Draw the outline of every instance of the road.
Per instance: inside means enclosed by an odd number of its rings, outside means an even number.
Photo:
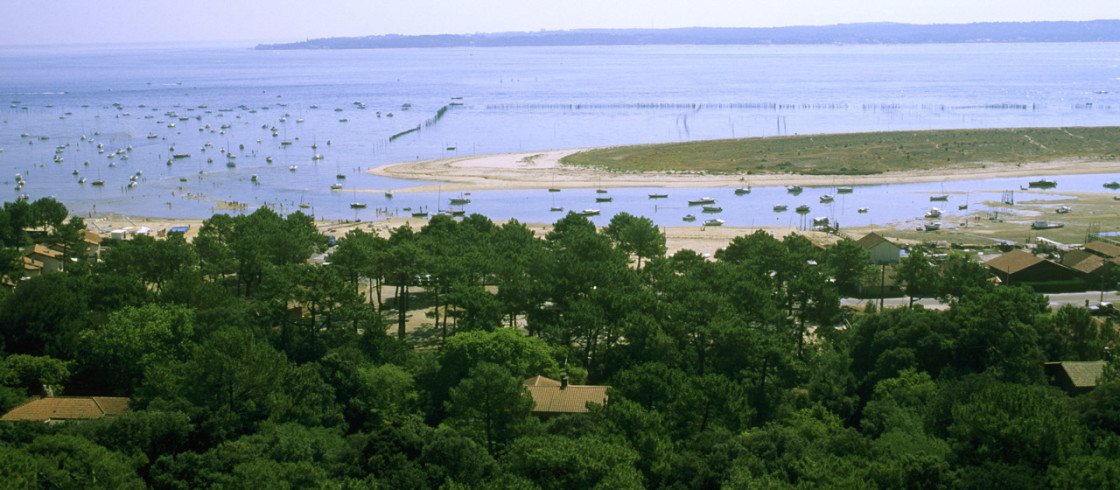
[[[1084,306],[1102,301],[1120,304],[1120,296],[1114,291],[1088,291],[1084,292],[1052,294],[1045,295],[1049,298],[1052,309],[1056,309],[1065,304],[1071,304]],[[868,302],[875,302],[878,306],[879,299],[843,298],[841,302],[843,306],[850,306],[863,309]],[[931,298],[925,298],[915,301],[930,309],[947,309],[948,305]],[[883,304],[887,308],[909,305],[909,298],[903,297],[901,298],[886,298]]]

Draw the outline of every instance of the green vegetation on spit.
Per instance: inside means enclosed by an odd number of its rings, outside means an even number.
[[[989,163],[1020,163],[1069,159],[1092,160],[1120,158],[1120,127],[1071,127],[1067,128],[1032,128],[910,131],[746,138],[612,147],[581,152],[563,158],[561,162],[571,165],[598,167],[617,172],[669,171],[726,174],[748,173],[755,174],[865,175],[894,171],[935,169],[939,167]]]

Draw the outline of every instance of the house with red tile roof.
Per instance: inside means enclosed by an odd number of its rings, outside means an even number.
[[[543,418],[564,414],[588,412],[588,403],[604,405],[608,402],[607,390],[610,386],[580,385],[572,385],[568,384],[566,375],[559,381],[541,376],[536,376],[523,381],[526,388],[534,402],[533,414]]]
[[[24,404],[14,408],[0,417],[0,421],[31,421],[56,422],[95,419],[123,414],[128,411],[129,397],[80,397],[60,396],[34,399]]]

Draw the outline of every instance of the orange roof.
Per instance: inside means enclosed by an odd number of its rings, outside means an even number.
[[[39,255],[50,258],[55,259],[61,259],[64,254],[63,253],[49,248],[41,244],[35,244],[33,249],[29,255]]]
[[[0,417],[1,421],[44,421],[59,420],[92,419],[122,414],[127,411],[129,399],[122,397],[48,397],[31,401],[17,407]]]
[[[1120,246],[1114,245],[1114,244],[1102,241],[1093,241],[1084,245],[1084,249],[1090,251],[1107,258],[1113,258],[1120,257]]]
[[[94,245],[100,244],[103,240],[101,236],[87,229],[83,231],[83,240],[88,243]]]
[[[526,387],[535,404],[533,413],[583,413],[588,411],[586,403],[605,405],[608,399],[607,392],[609,386],[575,385],[562,386],[561,382],[540,376],[525,380]]]
[[[34,270],[40,270],[43,266],[42,262],[38,261],[26,256],[22,257],[24,269],[29,271]]]
[[[554,386],[558,387],[562,385],[562,383],[558,381],[539,375],[532,378],[527,379],[522,383],[526,386]]]
[[[1044,261],[1045,260],[1032,254],[1021,250],[1015,250],[984,262],[988,267],[1003,273],[1014,274]]]

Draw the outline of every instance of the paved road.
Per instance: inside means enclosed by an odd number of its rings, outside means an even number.
[[[1090,291],[1086,292],[1051,294],[1047,295],[1050,300],[1051,307],[1056,309],[1065,304],[1071,304],[1083,306],[1087,304],[1095,304],[1100,301],[1111,302],[1120,306],[1120,296],[1114,291]],[[845,306],[850,306],[863,309],[869,301],[878,304],[878,299],[843,298],[841,303]],[[925,308],[936,309],[944,309],[949,306],[934,299],[926,298],[914,302],[922,304]],[[888,308],[909,305],[909,298],[904,297],[900,298],[886,298],[883,305]]]

